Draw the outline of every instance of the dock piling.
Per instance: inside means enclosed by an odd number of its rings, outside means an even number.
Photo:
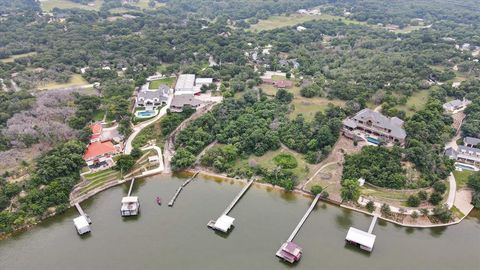
[[[195,174],[183,183],[182,184],[176,191],[176,192],[172,198],[169,202],[168,205],[169,207],[173,207],[174,204],[176,200],[183,188],[191,182],[199,173],[198,170]]]

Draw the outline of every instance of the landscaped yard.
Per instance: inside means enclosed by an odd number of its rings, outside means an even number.
[[[464,171],[459,171],[455,170],[453,173],[456,181],[457,187],[457,189],[463,188],[467,186],[468,182],[468,177],[474,173],[473,171],[463,170]]]
[[[295,14],[288,16],[285,15],[281,16],[273,16],[266,20],[261,20],[256,24],[252,25],[249,29],[250,31],[254,31],[271,30],[277,28],[297,25],[308,21],[317,20],[326,20],[331,21],[338,20],[343,22],[347,24],[365,24],[367,23],[352,20],[339,16],[335,16],[327,14],[315,15],[305,15]]]
[[[35,52],[31,52],[22,54],[14,55],[13,55],[7,58],[1,59],[0,58],[0,62],[5,63],[11,63],[15,61],[15,59],[17,59],[32,56],[38,54]]]
[[[298,163],[298,166],[292,170],[298,178],[298,182],[304,181],[308,174],[309,174],[311,165],[306,162],[301,154],[295,152],[284,148],[280,148],[280,149],[273,151],[268,152],[264,155],[260,157],[253,155],[249,156],[248,159],[243,159],[236,162],[235,166],[236,168],[243,167],[249,167],[249,161],[255,160],[256,164],[268,169],[272,169],[277,166],[273,159],[277,156],[282,153],[291,155],[295,157]]]
[[[43,11],[47,11],[48,12],[55,8],[65,9],[76,8],[88,10],[99,10],[103,2],[103,0],[96,0],[92,1],[93,5],[84,5],[67,0],[43,0],[45,1],[40,1],[41,7]]]
[[[64,88],[68,88],[72,87],[88,85],[88,82],[79,74],[76,74],[72,75],[68,83],[61,83],[51,82],[44,85],[38,86],[37,89],[42,90],[50,90]]]
[[[133,148],[134,147],[141,147],[147,144],[148,141],[152,140],[156,140],[156,145],[162,147],[163,147],[164,143],[164,137],[163,137],[160,125],[160,121],[158,121],[143,129],[135,138],[132,143]]]
[[[151,81],[149,85],[149,89],[158,89],[161,84],[164,84],[172,88],[175,86],[176,78],[177,77],[170,77],[166,78],[157,80]]]
[[[117,171],[111,168],[106,170],[105,170],[85,175],[85,178],[89,181],[88,185],[82,188],[81,192],[86,192],[100,186],[109,181],[115,180],[116,179],[120,179],[120,172]]]

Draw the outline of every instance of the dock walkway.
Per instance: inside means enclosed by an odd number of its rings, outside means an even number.
[[[243,188],[240,192],[228,206],[223,213],[223,215],[228,215],[228,214],[249,188],[250,188],[254,181],[252,178],[247,184],[247,185],[243,187]]]
[[[317,203],[320,197],[320,194],[317,194],[312,203],[305,214],[297,225],[296,227],[287,240],[287,242],[291,242],[295,237],[306,220],[310,214]]]
[[[169,200],[168,206],[171,207],[173,206],[178,196],[184,187],[190,183],[199,173],[198,170],[194,175],[184,182],[176,191],[176,192],[170,201]]]
[[[85,217],[85,218],[88,222],[90,225],[92,222],[89,216],[84,212],[79,203],[76,203],[74,204],[76,208],[80,215],[81,216]]]
[[[371,222],[370,226],[368,230],[368,234],[369,233],[371,234],[373,231],[377,221],[378,217],[378,215],[374,215],[374,216]]]
[[[129,186],[128,196],[127,194],[128,198],[131,194],[133,187],[135,179],[135,177],[133,177],[131,181],[130,188]]]

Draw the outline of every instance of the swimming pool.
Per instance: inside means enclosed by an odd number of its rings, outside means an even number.
[[[380,143],[380,142],[377,138],[371,137],[367,137],[367,141],[374,144],[379,145]]]
[[[139,118],[149,118],[154,116],[157,115],[158,111],[154,110],[153,111],[151,110],[146,111],[148,110],[144,111],[140,111],[136,112],[136,116]]]
[[[456,162],[458,163],[455,163],[455,167],[456,167],[458,171],[458,169],[463,170],[477,171],[480,170],[476,167],[475,166],[461,163]]]

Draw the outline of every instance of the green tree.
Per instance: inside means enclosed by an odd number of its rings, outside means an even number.
[[[310,190],[314,195],[320,194],[323,190],[323,188],[319,185],[313,185]]]
[[[179,148],[176,152],[171,162],[173,169],[178,171],[189,167],[194,164],[194,163],[196,159],[194,155],[190,152],[183,148]]]
[[[357,201],[360,195],[360,189],[358,181],[357,181],[353,179],[348,179],[343,181],[341,190],[341,194],[342,200],[353,201]]]
[[[116,162],[115,169],[122,172],[122,173],[126,173],[130,171],[132,169],[135,164],[135,159],[130,155],[120,155],[119,157],[118,155]]]
[[[376,208],[374,202],[372,201],[368,201],[366,205],[366,209],[370,212],[371,212],[375,211]]]
[[[137,147],[133,147],[132,151],[131,151],[130,155],[136,160],[142,156],[142,151]]]
[[[438,181],[433,184],[433,189],[437,192],[441,194],[446,193],[444,192],[448,189],[447,188],[446,184],[442,181]]]
[[[427,200],[428,198],[428,193],[426,191],[422,190],[420,191],[419,191],[417,195],[420,200],[423,201]]]
[[[421,202],[418,196],[414,195],[410,195],[407,200],[407,206],[412,207],[418,207],[418,206],[420,203]]]
[[[442,200],[443,198],[442,194],[438,192],[435,192],[430,195],[429,202],[434,205],[438,205]]]
[[[381,210],[382,215],[387,217],[391,215],[392,214],[390,206],[388,204],[384,203],[381,207],[380,212]]]

